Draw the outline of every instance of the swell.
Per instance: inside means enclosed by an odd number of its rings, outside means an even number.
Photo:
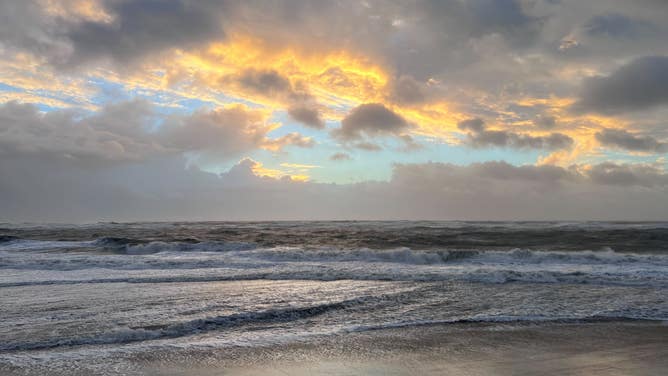
[[[242,273],[227,275],[214,274],[206,275],[195,275],[140,277],[129,276],[86,279],[51,279],[35,281],[12,281],[0,283],[0,288],[58,285],[121,283],[136,284],[159,283],[188,283],[256,280],[299,280],[322,281],[350,280],[371,281],[399,281],[428,282],[449,281],[488,284],[528,283],[541,284],[568,284],[668,288],[668,274],[664,271],[640,272],[636,271],[612,273],[607,271],[586,273],[579,271],[566,272],[541,270],[535,271],[524,271],[504,269],[488,270],[475,268],[470,270],[448,272],[428,271],[366,271],[362,273],[358,270],[334,270],[312,269],[306,270],[253,272],[252,270]]]
[[[105,237],[92,240],[73,241],[63,240],[46,240],[24,239],[11,236],[1,236],[0,241],[0,251],[64,251],[75,249],[86,248],[96,252],[109,252],[121,254],[136,255],[154,254],[165,252],[220,252],[252,249],[257,247],[252,243],[218,241],[202,241],[192,238],[182,238],[167,241],[159,240],[153,241],[149,240],[120,237]]]
[[[105,268],[133,269],[133,263],[138,262],[137,266],[141,269],[141,261],[150,260],[149,268],[176,268],[181,261],[187,269],[190,259],[178,258],[170,259],[168,256],[180,253],[227,253],[233,256],[251,260],[259,260],[275,262],[378,262],[423,265],[435,265],[457,263],[519,263],[546,264],[550,263],[597,264],[622,264],[649,263],[668,266],[668,254],[650,254],[622,253],[606,248],[600,250],[560,251],[536,250],[524,248],[516,248],[509,250],[459,250],[455,249],[423,250],[404,247],[384,250],[364,248],[345,249],[330,247],[304,248],[296,247],[283,247],[261,248],[252,243],[183,241],[173,242],[153,241],[141,243],[126,239],[112,238],[104,238],[99,240],[77,242],[65,241],[11,240],[0,246],[0,252],[40,250],[56,250],[85,248],[94,252],[77,252],[77,257],[70,260],[65,256],[57,256],[50,259],[44,258],[44,269],[60,270],[63,265],[76,270],[76,264],[80,262],[82,268],[100,267]],[[4,262],[0,267],[33,268],[40,269],[40,259],[35,256],[20,258],[20,254],[14,253],[13,260],[18,261],[16,266]],[[111,251],[115,254],[126,254],[127,258],[109,258],[99,251]],[[214,254],[208,256],[213,267],[219,266],[219,257]],[[140,258],[145,256],[164,254],[165,258]],[[195,267],[203,267],[200,259]],[[86,259],[80,255],[89,255]]]
[[[255,249],[243,254],[243,256],[275,261],[347,261],[384,262],[425,265],[434,265],[450,263],[465,263],[470,261],[491,263],[514,263],[518,262],[527,263],[592,263],[611,264],[648,262],[668,265],[668,255],[624,253],[618,253],[609,248],[598,251],[585,250],[581,251],[544,251],[518,248],[500,251],[494,250],[416,250],[408,248],[401,248],[385,250],[377,250],[365,248],[348,250],[331,248],[309,249],[276,247]]]
[[[49,349],[57,347],[69,347],[89,345],[99,345],[122,344],[162,339],[169,339],[185,337],[235,327],[254,324],[289,322],[319,316],[334,311],[347,309],[360,305],[384,299],[384,296],[369,296],[331,303],[302,307],[293,307],[209,317],[171,324],[155,325],[140,327],[130,327],[94,336],[66,339],[55,339],[47,341],[35,342],[8,343],[0,344],[0,351],[24,351]]]

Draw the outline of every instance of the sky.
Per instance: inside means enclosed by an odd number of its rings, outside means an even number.
[[[0,0],[0,222],[71,222],[155,220],[430,219],[457,220],[668,220],[668,3],[664,0],[410,0],[356,1],[246,0]]]

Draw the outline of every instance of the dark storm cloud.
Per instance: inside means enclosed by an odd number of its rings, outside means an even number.
[[[554,150],[570,148],[573,144],[574,140],[568,136],[560,133],[553,133],[547,136],[534,136],[507,131],[487,130],[483,120],[478,118],[461,121],[458,125],[459,129],[467,131],[467,138],[466,142],[470,145],[477,148],[488,147],[506,147],[520,149],[539,149]]]
[[[335,136],[343,140],[348,141],[360,139],[364,136],[370,137],[381,136],[398,136],[412,126],[404,118],[379,103],[369,103],[360,105],[352,109],[348,115],[341,121],[341,127],[333,132]]]
[[[649,56],[636,59],[612,72],[609,76],[601,76],[585,79],[580,100],[574,104],[573,109],[580,112],[590,112],[617,113],[642,110],[668,104],[668,56]]]
[[[662,153],[668,152],[668,142],[662,142],[650,136],[637,135],[624,130],[612,129],[603,129],[603,130],[595,134],[596,139],[604,146],[610,146],[630,151]]]
[[[322,129],[325,127],[325,123],[318,112],[317,108],[310,107],[305,105],[299,105],[288,108],[288,115],[296,121],[301,123],[309,127],[317,129]]]

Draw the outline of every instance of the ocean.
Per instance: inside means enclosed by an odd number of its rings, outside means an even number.
[[[399,328],[457,325],[471,323],[540,325],[544,323],[568,323],[575,326],[601,322],[668,322],[668,223],[548,222],[368,222],[206,222],[102,223],[83,225],[0,224],[0,372],[32,371],[36,374],[128,374],[137,357],[283,345]]]

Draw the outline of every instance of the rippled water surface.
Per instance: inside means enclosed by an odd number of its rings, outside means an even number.
[[[597,223],[329,222],[203,223],[151,223],[75,225],[0,225],[0,363],[18,365],[166,349],[221,348],[231,346],[255,346],[371,330],[436,323],[529,321],[668,320],[668,223]]]

